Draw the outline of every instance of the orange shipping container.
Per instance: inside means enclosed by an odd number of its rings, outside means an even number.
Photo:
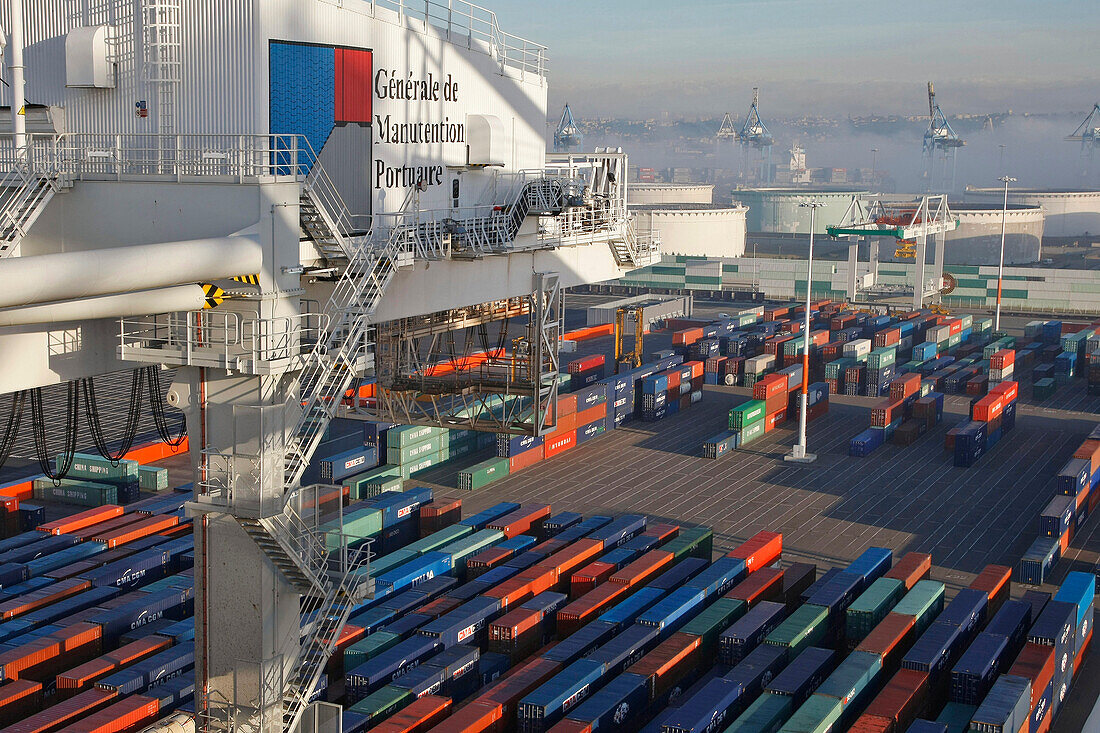
[[[704,330],[701,328],[690,328],[679,331],[673,333],[672,338],[672,344],[676,346],[689,346],[704,337]]]
[[[985,567],[970,585],[971,589],[981,590],[988,594],[988,606],[987,617],[991,617],[1009,597],[1011,592],[1011,568],[998,565],[990,565]]]
[[[525,451],[509,459],[509,472],[512,473],[529,467],[536,464],[544,459],[544,445],[541,445]]]
[[[159,699],[138,695],[134,695],[123,699],[98,712],[91,715],[63,729],[58,733],[121,733],[135,729],[139,725],[155,720],[159,712]]]
[[[894,613],[888,613],[885,617],[856,648],[856,651],[870,652],[879,655],[883,662],[883,666],[887,673],[897,668],[902,658],[914,641],[916,619],[912,616]]]
[[[42,697],[42,684],[31,680],[15,680],[0,687],[0,725],[8,725],[24,718],[30,713],[40,708]]]
[[[570,597],[575,599],[580,597],[592,590],[598,585],[606,581],[617,569],[615,565],[610,563],[596,561],[590,563],[580,570],[573,573],[570,579]]]
[[[764,400],[777,395],[785,395],[787,391],[787,376],[779,374],[771,374],[765,376],[756,382],[753,389],[753,398],[759,400]]]
[[[677,632],[661,643],[630,668],[630,672],[646,678],[650,701],[671,689],[699,666],[701,662],[702,637]]]
[[[1100,467],[1100,440],[1085,440],[1073,455],[1074,458],[1081,459],[1090,460],[1091,467],[1091,471],[1094,475]]]
[[[988,394],[973,405],[973,419],[982,422],[989,422],[1001,416],[1003,409],[1003,399],[1001,395],[997,394]]]
[[[549,733],[592,733],[592,729],[591,724],[573,720],[567,718],[559,722],[549,729]]]
[[[93,688],[85,691],[67,700],[51,706],[5,729],[3,733],[47,733],[102,708],[116,698],[118,693],[114,691],[101,690]]]
[[[780,601],[782,598],[784,569],[766,567],[749,576],[728,592],[725,597],[744,600],[751,607],[762,601]]]
[[[610,582],[631,587],[648,581],[662,572],[673,563],[674,554],[660,550],[651,550],[610,576]]]
[[[607,418],[607,403],[594,406],[578,413],[575,421],[577,428],[582,427]]]
[[[430,729],[430,733],[486,733],[497,730],[497,723],[502,719],[502,708],[501,704],[483,702],[476,700],[464,705],[434,727]]]
[[[0,603],[0,618],[5,620],[17,617],[77,594],[90,587],[90,581],[79,579],[69,579],[57,581],[37,590],[24,593],[10,600]]]
[[[450,713],[452,702],[451,698],[434,695],[424,695],[371,730],[380,733],[423,733],[429,730],[432,726],[446,718]]]
[[[179,524],[179,517],[174,515],[151,515],[140,521],[101,535],[97,535],[92,539],[106,544],[110,549],[126,543],[173,528]]]
[[[782,550],[782,534],[768,531],[761,531],[728,553],[727,557],[736,558],[744,560],[746,569],[750,573],[772,564],[781,558]]]
[[[1014,381],[1005,381],[996,385],[990,389],[990,394],[999,394],[1003,396],[1003,403],[1006,405],[1017,400],[1018,394],[1018,382]]]
[[[911,589],[919,581],[929,577],[931,568],[931,554],[910,552],[904,556],[889,570],[885,573],[884,577],[901,580],[905,583],[907,589]]]
[[[629,594],[630,590],[627,586],[616,584],[606,583],[597,587],[582,597],[570,603],[557,613],[557,630],[559,637],[564,638],[568,636],[608,609],[613,603]]]
[[[900,732],[906,730],[921,712],[927,701],[929,693],[929,675],[925,672],[907,669],[899,669],[866,708],[866,714],[891,720],[897,726],[893,729]]]
[[[546,460],[562,453],[576,446],[576,431],[572,430],[564,434],[556,432],[552,436],[548,436],[544,445],[544,453]]]
[[[568,578],[571,572],[603,553],[603,541],[590,539],[579,539],[535,564],[532,568],[523,572],[528,573],[535,569],[552,569],[555,574],[555,583],[558,576]]]
[[[45,523],[36,528],[40,530],[55,535],[65,534],[94,525],[109,519],[120,516],[124,513],[123,507],[116,505],[103,505],[70,516],[63,519]]]

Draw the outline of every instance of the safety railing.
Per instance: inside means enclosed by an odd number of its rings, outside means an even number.
[[[545,77],[547,69],[546,47],[540,44],[502,30],[493,11],[464,0],[361,0],[372,9],[380,7],[397,13],[400,22],[407,18],[419,20],[440,30],[449,42],[463,45],[472,50],[481,50],[494,58],[504,68],[510,67],[523,73]],[[336,0],[340,4],[351,7],[358,0]]]

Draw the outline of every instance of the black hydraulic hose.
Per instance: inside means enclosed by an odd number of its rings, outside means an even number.
[[[0,468],[6,463],[14,447],[20,427],[26,400],[26,391],[20,391],[13,394],[12,399],[12,404],[5,433],[0,443]]]
[[[67,404],[66,427],[64,452],[59,454],[57,464],[52,467],[46,441],[42,394],[41,388],[35,388],[31,393],[32,426],[34,438],[36,456],[43,474],[58,484],[71,469],[75,455],[77,442],[80,395],[75,382],[69,382],[67,386]]]
[[[158,433],[162,441],[174,448],[180,446],[186,438],[186,420],[183,419],[177,435],[173,436],[168,429],[162,392],[160,384],[158,368],[154,366],[146,367],[149,396]]]
[[[140,415],[144,377],[144,369],[135,369],[132,374],[131,392],[126,424],[120,447],[116,454],[110,451],[103,432],[94,385],[94,379],[90,377],[83,380],[83,391],[87,421],[97,449],[103,457],[117,464],[130,450],[136,437]]]

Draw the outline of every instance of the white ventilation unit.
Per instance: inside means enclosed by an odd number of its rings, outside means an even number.
[[[509,144],[502,121],[494,115],[470,114],[467,118],[466,128],[467,138],[467,166],[501,166],[505,165]]]
[[[113,59],[114,27],[105,25],[74,28],[67,33],[65,45],[66,86],[81,88],[115,88],[115,65]]]

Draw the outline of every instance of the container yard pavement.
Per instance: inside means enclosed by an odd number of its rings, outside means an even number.
[[[966,586],[987,563],[1015,566],[1037,534],[1038,514],[1054,494],[1054,476],[1096,422],[1096,415],[1075,410],[1096,408],[1097,398],[1083,398],[1083,384],[1076,380],[1041,406],[1022,404],[1016,429],[971,468],[956,468],[943,446],[946,430],[967,418],[968,398],[951,395],[946,401],[943,422],[908,448],[887,444],[864,459],[848,457],[848,440],[868,426],[871,398],[832,396],[830,411],[809,427],[810,450],[819,456],[811,466],[794,466],[781,460],[795,440],[791,421],[750,446],[717,460],[702,459],[701,442],[724,427],[728,410],[748,398],[749,389],[708,386],[701,404],[657,423],[632,422],[561,456],[543,462],[471,494],[456,490],[456,475],[466,463],[429,471],[416,478],[416,485],[430,485],[442,495],[463,498],[465,512],[477,512],[500,501],[541,502],[586,514],[638,512],[666,521],[704,525],[715,529],[715,551],[725,551],[763,529],[784,533],[784,559],[833,566],[849,563],[868,545],[888,546],[898,554],[912,550],[933,554],[933,577],[946,583],[950,592]],[[1080,731],[1100,691],[1097,662],[1091,657],[1054,731]],[[1094,521],[1053,573],[1049,592],[1072,570],[1091,570],[1100,554],[1100,522]],[[1017,596],[1027,588],[1015,582]],[[1052,409],[1052,403],[1073,409]]]

